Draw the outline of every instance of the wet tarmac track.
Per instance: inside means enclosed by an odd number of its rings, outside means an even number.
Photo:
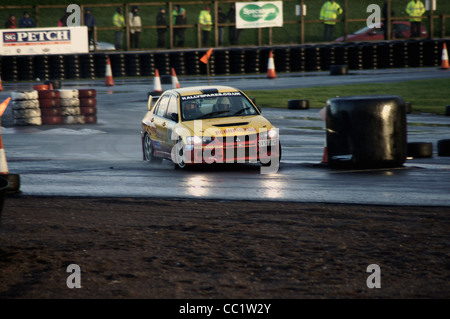
[[[140,122],[146,110],[146,93],[152,89],[152,79],[148,80],[115,80],[115,87],[105,87],[103,80],[63,82],[64,88],[95,88],[97,92],[98,124],[25,126],[21,127],[11,125],[11,110],[7,110],[2,119],[2,135],[10,173],[20,174],[22,193],[28,195],[91,196],[122,197],[187,198],[233,200],[256,200],[400,205],[439,206],[450,206],[450,157],[437,157],[436,144],[438,140],[450,138],[450,121],[449,117],[426,114],[408,114],[408,141],[433,143],[434,152],[431,158],[408,159],[402,167],[387,169],[334,169],[321,164],[325,139],[325,123],[321,120],[318,109],[299,110],[279,109],[263,109],[263,115],[280,129],[280,137],[283,148],[283,157],[278,173],[269,175],[261,174],[260,165],[207,165],[183,171],[175,170],[172,162],[166,161],[159,165],[150,165],[142,160],[140,133]],[[337,79],[325,73],[280,75],[276,80],[269,80],[263,77],[238,78],[228,77],[214,78],[211,84],[231,85],[242,89],[302,87],[321,84],[326,85],[362,82],[411,79],[449,77],[450,73],[430,69],[408,70],[366,71]],[[32,84],[4,84],[0,97],[3,101],[14,90],[28,90]],[[207,85],[206,78],[180,79],[180,85]]]

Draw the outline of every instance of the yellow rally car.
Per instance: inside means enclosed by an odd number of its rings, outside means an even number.
[[[183,168],[187,165],[196,164],[227,163],[262,163],[266,173],[277,172],[281,156],[281,149],[278,129],[262,116],[260,111],[242,91],[228,86],[200,86],[168,90],[163,93],[154,104],[152,95],[148,100],[148,111],[143,118],[141,134],[142,140],[143,159],[150,162],[160,161],[164,158],[172,160],[178,168]]]

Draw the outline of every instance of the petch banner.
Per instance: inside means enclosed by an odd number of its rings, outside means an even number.
[[[0,29],[0,55],[41,55],[58,54],[85,53],[89,53],[87,26],[78,26],[76,27],[61,27],[37,28]]]

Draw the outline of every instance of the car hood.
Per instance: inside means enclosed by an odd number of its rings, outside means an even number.
[[[265,130],[269,130],[274,127],[270,122],[261,115],[257,115],[255,116],[232,117],[222,118],[218,118],[184,122],[181,124],[191,132],[189,133],[198,136],[213,136],[217,137],[224,136],[232,136],[253,134]]]

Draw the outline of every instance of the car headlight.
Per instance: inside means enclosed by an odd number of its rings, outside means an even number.
[[[211,143],[214,139],[213,137],[207,136],[202,137],[198,136],[190,136],[186,137],[187,144],[207,144]]]
[[[259,138],[262,139],[269,139],[276,138],[278,135],[278,130],[273,128],[268,131],[264,131],[259,134]]]

